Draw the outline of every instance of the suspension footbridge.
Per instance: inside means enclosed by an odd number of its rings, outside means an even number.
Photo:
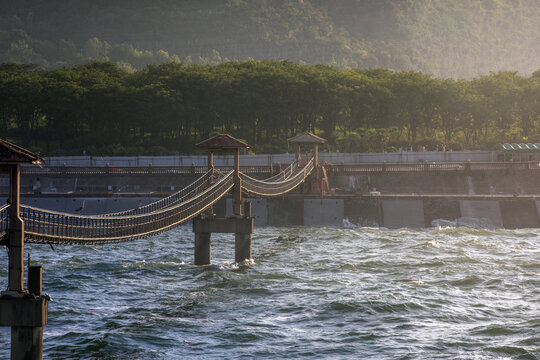
[[[171,195],[144,206],[115,213],[107,213],[88,216],[54,211],[20,204],[20,163],[38,163],[42,160],[39,156],[8,142],[0,140],[0,171],[9,170],[10,192],[8,203],[0,207],[0,243],[7,246],[9,255],[8,288],[0,295],[0,326],[11,326],[12,332],[11,355],[13,359],[42,359],[43,326],[47,324],[48,303],[49,299],[41,294],[42,266],[29,266],[27,288],[24,287],[24,242],[52,244],[101,244],[125,242],[150,237],[184,224],[193,219],[193,230],[195,234],[195,265],[210,264],[210,239],[213,232],[235,233],[235,262],[251,259],[251,239],[253,228],[250,203],[242,201],[242,194],[259,197],[271,197],[283,195],[292,191],[305,182],[312,173],[318,174],[317,144],[325,141],[312,134],[306,133],[289,140],[298,147],[296,160],[278,174],[262,180],[254,178],[240,171],[239,160],[240,149],[247,148],[247,144],[223,133],[196,145],[208,149],[208,171],[192,183]],[[213,212],[212,205],[232,192],[233,204],[233,216],[229,218],[216,218]],[[213,165],[213,154],[216,151],[234,154],[234,168],[228,171],[217,171]],[[300,147],[302,143],[314,143],[313,156],[304,166],[300,160]]]

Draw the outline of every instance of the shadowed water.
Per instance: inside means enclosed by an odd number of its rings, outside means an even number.
[[[33,261],[44,265],[44,288],[55,300],[49,307],[49,322],[44,331],[44,359],[163,359],[318,358],[481,359],[485,358],[540,359],[540,230],[483,230],[463,228],[435,228],[424,230],[389,230],[369,228],[257,228],[254,234],[252,263],[237,265],[230,262],[234,257],[234,237],[229,235],[212,235],[213,266],[193,266],[193,233],[188,225],[145,240],[106,246],[57,246],[54,253],[49,246],[28,244]],[[0,330],[0,358],[9,358],[9,328]],[[3,250],[0,259],[0,286],[7,286],[7,253]]]

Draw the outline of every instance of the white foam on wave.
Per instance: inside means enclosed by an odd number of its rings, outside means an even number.
[[[464,227],[474,229],[497,229],[501,228],[491,223],[489,219],[483,218],[460,217],[462,218],[454,220],[437,219],[432,221],[431,224],[432,227],[442,228],[453,227]]]

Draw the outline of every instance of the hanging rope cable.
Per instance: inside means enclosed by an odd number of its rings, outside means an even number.
[[[227,173],[216,171],[217,181],[208,187],[209,180],[213,174],[209,171],[191,184],[176,193],[147,205],[138,208],[115,213],[83,216],[47,210],[25,205],[20,205],[20,214],[25,224],[25,240],[29,242],[56,244],[98,244],[124,242],[155,235],[180,225],[196,216],[212,205],[230,191],[234,185],[234,170]],[[265,180],[258,180],[241,173],[243,184],[242,188],[244,192],[260,196],[277,196],[287,193],[302,183],[314,168],[313,159],[303,168],[299,168],[295,161],[280,173]],[[9,227],[9,204],[0,207],[0,241],[7,236]]]
[[[9,219],[8,212],[9,204],[6,204],[1,207],[0,208],[0,242],[7,234],[9,223]]]
[[[241,173],[242,181],[242,190],[247,193],[258,196],[264,197],[279,196],[291,191],[303,182],[308,175],[310,174],[314,167],[312,158],[307,165],[295,174],[285,180],[272,182],[263,180],[258,180]]]
[[[164,198],[146,205],[133,209],[101,215],[106,217],[115,216],[125,216],[148,213],[166,208],[183,201],[190,196],[200,192],[207,187],[208,181],[212,175],[212,170],[209,171],[189,185],[175,193]]]
[[[231,171],[206,190],[182,202],[160,210],[147,213],[125,216],[82,216],[57,212],[49,211],[29,206],[21,205],[21,215],[25,224],[25,238],[29,242],[60,244],[98,244],[128,241],[155,235],[182,224],[203,212],[207,207],[212,205],[229,191],[234,185],[233,171]]]
[[[269,178],[263,180],[268,182],[284,180],[291,176],[295,171],[298,167],[298,161],[294,160],[290,165],[279,173]]]

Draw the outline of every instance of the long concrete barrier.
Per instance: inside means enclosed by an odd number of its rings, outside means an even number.
[[[256,226],[344,226],[378,226],[390,228],[417,228],[453,224],[457,226],[473,224],[478,227],[514,228],[540,228],[540,196],[524,196],[502,195],[487,196],[447,195],[382,195],[378,196],[352,195],[333,196],[322,199],[316,196],[297,194],[283,197],[264,199],[245,199],[252,202],[252,212]],[[64,212],[89,215],[115,212],[135,208],[158,199],[150,197],[80,197],[64,195],[65,196],[28,196],[22,198],[22,203],[41,208]],[[223,199],[214,205],[214,212],[219,216],[226,216],[232,213],[231,199]]]

